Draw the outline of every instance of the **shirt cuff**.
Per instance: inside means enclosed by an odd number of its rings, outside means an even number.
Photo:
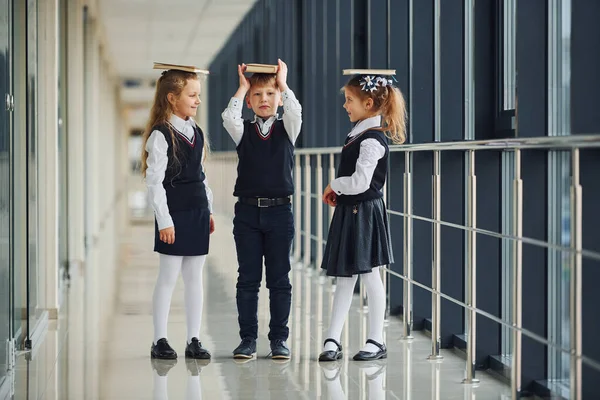
[[[340,187],[339,188],[337,180],[334,179],[334,180],[330,182],[330,186],[332,190],[337,194],[335,195],[341,195],[343,194]]]
[[[169,227],[174,226],[171,216],[168,214],[162,218],[156,217],[157,221],[158,229],[161,230]]]
[[[242,102],[243,101],[235,97],[232,97],[229,102],[228,107],[237,111],[241,111],[243,106]]]

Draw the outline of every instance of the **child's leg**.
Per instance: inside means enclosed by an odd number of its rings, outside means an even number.
[[[265,220],[266,229],[264,247],[266,285],[269,290],[270,302],[270,323],[269,340],[287,340],[289,335],[288,323],[291,305],[291,294],[292,288],[289,277],[289,273],[291,269],[290,258],[291,247],[294,235],[294,222],[290,206],[279,206],[268,209],[268,216]]]
[[[184,293],[187,324],[187,343],[189,344],[194,337],[199,338],[201,324],[203,305],[203,284],[202,280],[204,263],[206,259],[205,255],[201,256],[189,256],[183,257],[182,268],[182,274],[185,290],[185,295]]]
[[[238,264],[238,278],[236,286],[237,291],[236,296],[238,313],[239,333],[241,338],[248,338],[256,339],[258,335],[258,319],[257,315],[258,303],[258,296],[262,275],[263,253],[263,233],[259,230],[260,222],[259,207],[237,203],[235,210],[234,227],[233,232],[236,245]]]
[[[343,326],[349,311],[352,301],[354,290],[358,277],[357,275],[350,277],[338,277],[337,280],[336,291],[334,296],[330,326],[326,338],[332,338],[340,343]],[[338,350],[336,344],[329,342],[324,346],[324,351],[334,351]]]
[[[183,257],[160,254],[160,263],[159,272],[153,295],[153,311],[154,333],[154,343],[163,338],[167,338],[167,324],[172,295],[175,286],[181,269],[182,261]]]
[[[383,344],[383,329],[385,314],[385,307],[386,303],[385,294],[385,290],[381,279],[380,268],[376,267],[369,273],[363,274],[361,277],[367,291],[369,311],[368,315],[369,321],[369,329],[368,338],[374,340],[375,342]],[[370,352],[378,352],[380,349],[376,346],[372,344],[367,344],[360,350]]]

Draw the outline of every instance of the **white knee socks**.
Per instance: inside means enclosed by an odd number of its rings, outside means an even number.
[[[182,275],[185,287],[185,304],[187,324],[187,340],[189,344],[193,337],[199,338],[201,324],[203,305],[203,289],[202,276],[203,268],[206,256],[195,256],[193,257],[184,257],[182,265]]]
[[[368,338],[383,344],[383,328],[385,313],[385,293],[378,266],[369,273],[362,274],[361,278],[365,286],[367,292],[369,309],[369,329]],[[359,275],[355,275],[350,278],[341,277],[337,278],[337,286],[334,298],[330,327],[326,337],[340,341],[344,322],[349,311],[353,296],[354,288]],[[367,344],[360,350],[371,352],[376,352],[380,350],[377,346],[371,344]],[[324,348],[325,351],[336,350],[337,346],[329,341]]]
[[[349,278],[343,277],[338,277],[337,280],[336,291],[334,296],[330,326],[326,338],[332,338],[339,342],[341,339],[341,335],[344,323],[349,311],[352,301],[354,288],[356,284],[358,276],[356,275]],[[333,343],[329,342],[325,344],[324,351],[333,351],[337,350],[337,346]]]
[[[185,287],[185,295],[186,315],[188,326],[188,342],[194,337],[198,337],[200,328],[202,312],[202,271],[206,256],[199,256],[187,257],[166,255],[160,254],[160,263],[159,272],[154,292],[153,301],[154,343],[163,338],[167,338],[167,324],[172,295],[180,272],[182,270]]]
[[[385,290],[381,278],[379,267],[377,267],[372,269],[371,273],[361,275],[361,278],[365,286],[367,292],[369,312],[368,311],[369,327],[368,338],[373,340],[378,343],[383,344],[383,329],[385,314],[386,299],[385,298]],[[367,344],[360,350],[370,352],[376,352],[380,350],[378,347],[372,344]]]

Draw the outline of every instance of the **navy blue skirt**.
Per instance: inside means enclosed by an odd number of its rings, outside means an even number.
[[[383,200],[379,198],[362,202],[355,205],[337,205],[330,226],[326,247],[322,261],[321,268],[326,270],[328,276],[349,277],[353,275],[371,272],[372,268],[393,263],[393,259],[387,214]]]
[[[154,251],[163,254],[181,256],[196,256],[208,254],[210,233],[210,212],[208,208],[200,208],[196,209],[170,212],[173,220],[175,232],[175,240],[173,244],[168,244],[160,241],[158,226],[155,220],[155,240]]]

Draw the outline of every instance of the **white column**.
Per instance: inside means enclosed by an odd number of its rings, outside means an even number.
[[[83,263],[85,259],[84,234],[84,151],[84,95],[83,62],[84,53],[83,32],[83,8],[80,0],[67,0],[68,4],[67,9],[68,38],[67,83],[68,87],[67,114],[68,160],[68,202],[69,206],[68,213],[69,261],[72,267]]]
[[[58,77],[58,34],[58,0],[48,0],[39,3],[39,65],[44,67],[39,69],[39,133],[38,137],[39,145],[39,182],[39,199],[44,201],[38,201],[39,213],[39,257],[40,289],[43,285],[45,296],[39,298],[40,307],[48,310],[50,318],[57,319],[58,309],[58,209]]]

